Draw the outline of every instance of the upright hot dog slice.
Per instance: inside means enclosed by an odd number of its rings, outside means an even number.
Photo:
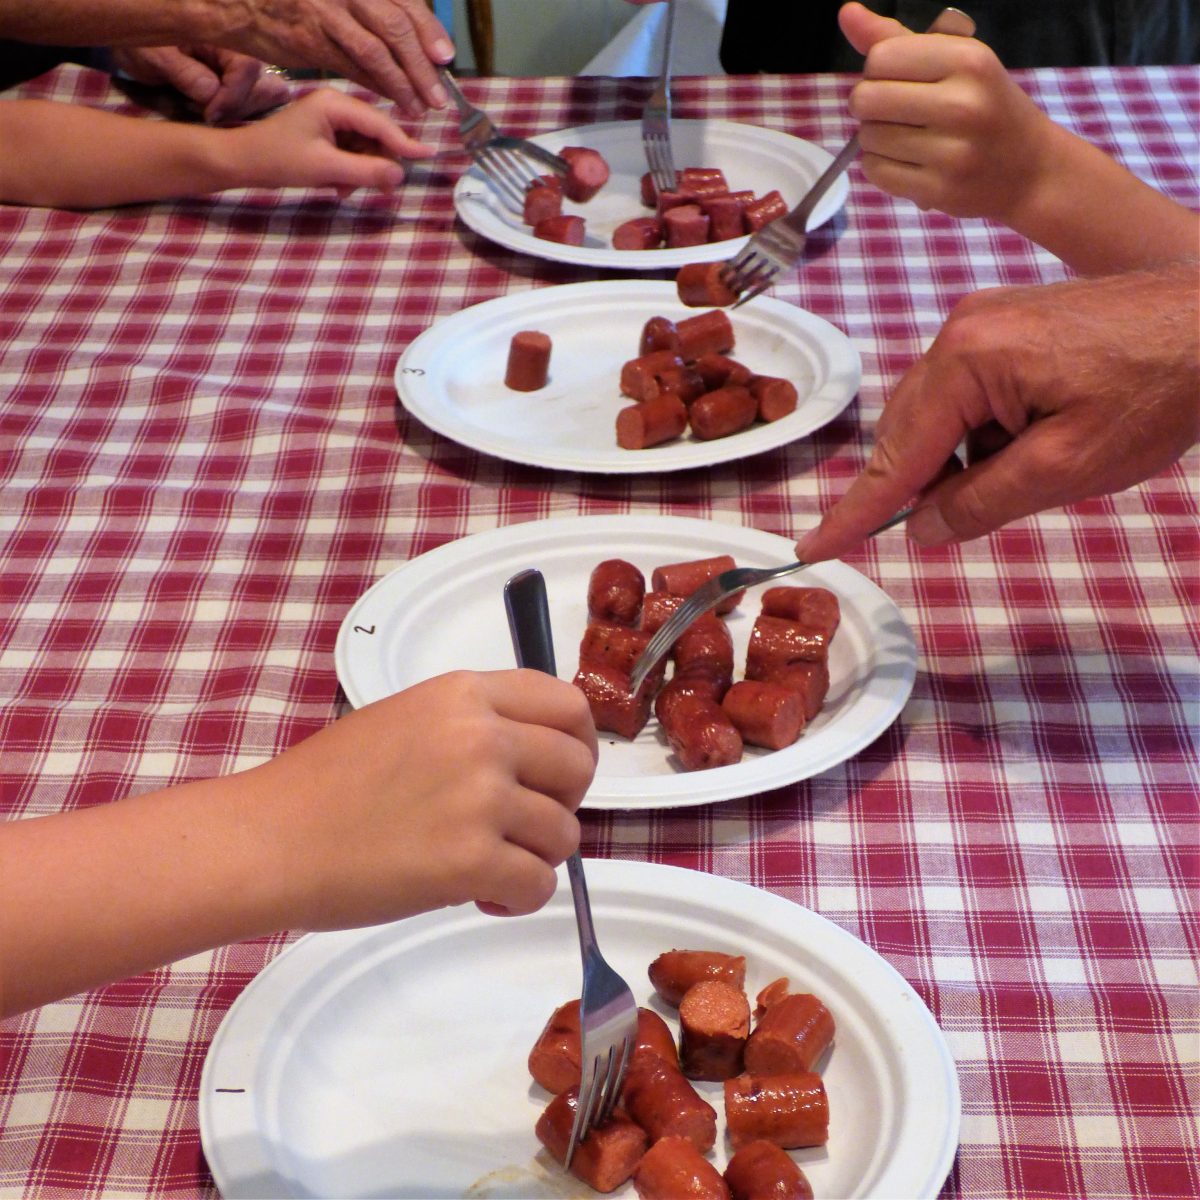
[[[641,332],[639,344],[639,355],[644,356],[659,350],[668,350],[677,355],[678,351],[679,339],[674,322],[665,317],[657,316],[648,319]]]
[[[564,193],[570,199],[577,202],[586,202],[593,198],[609,179],[610,169],[602,155],[594,149],[581,147],[563,147],[559,152],[560,157],[566,160],[569,168],[563,182]]]
[[[718,703],[711,699],[668,687],[661,692],[655,711],[670,745],[685,770],[701,770],[730,765],[741,760],[743,740]]]
[[[830,1012],[816,996],[806,993],[798,993],[785,996],[770,1006],[759,1020],[747,1043],[744,1058],[746,1072],[756,1075],[769,1075],[811,1071],[818,1060],[833,1042],[835,1031],[834,1021]]]
[[[745,1074],[724,1082],[727,1131],[735,1150],[750,1141],[761,1138],[788,1149],[825,1144],[828,1139],[829,1110],[827,1097],[821,1077],[814,1073],[796,1073],[763,1077]]]
[[[561,179],[556,176],[541,176],[529,186],[524,199],[523,217],[524,223],[535,227],[542,220],[561,215],[562,210],[563,194]]]
[[[709,217],[709,240],[713,242],[722,241],[740,237],[744,234],[745,228],[742,202],[733,196],[726,193],[703,196],[700,200],[702,211]]]
[[[745,206],[744,215],[747,229],[751,232],[755,232],[771,221],[786,214],[788,210],[787,205],[778,190],[773,190]]]
[[[631,1178],[646,1149],[647,1139],[645,1132],[620,1109],[616,1109],[607,1123],[593,1128],[588,1137],[577,1145],[571,1163],[570,1172],[597,1192],[609,1193]],[[577,1087],[555,1096],[539,1118],[535,1128],[536,1135],[552,1156],[561,1163],[565,1160],[577,1102]]]
[[[652,570],[651,587],[654,592],[664,592],[673,595],[686,597],[711,578],[737,566],[731,555],[720,555],[704,559],[661,565]],[[739,592],[721,602],[714,610],[718,614],[728,613],[737,605],[744,593]]]
[[[597,564],[590,574],[587,597],[589,621],[601,621],[630,626],[638,624],[645,593],[645,579],[641,569],[624,559],[609,559]]]
[[[760,1139],[745,1144],[731,1158],[723,1175],[734,1200],[813,1200],[813,1192],[804,1174],[788,1153],[774,1143]]]
[[[683,359],[671,349],[661,349],[644,354],[623,364],[620,373],[620,391],[639,402],[654,398],[663,391],[662,380],[664,374],[683,367]]]
[[[678,1068],[657,1055],[643,1051],[633,1054],[623,1087],[622,1102],[626,1111],[646,1132],[652,1144],[665,1136],[683,1136],[703,1154],[713,1147],[716,1137],[716,1110],[700,1096]]]
[[[741,735],[746,744],[777,750],[793,744],[799,737],[806,723],[802,699],[798,693],[775,683],[763,681],[742,680],[732,685],[722,698],[722,706]]]
[[[535,391],[546,385],[552,346],[550,337],[543,332],[527,330],[515,333],[511,339],[504,384],[510,389],[525,392]]]
[[[775,668],[770,674],[769,679],[800,694],[804,710],[806,722],[811,722],[819,713],[829,689],[830,681],[827,661],[795,662]]]
[[[652,1145],[636,1168],[634,1185],[640,1200],[729,1200],[729,1189],[723,1178],[713,1165],[699,1153],[688,1140],[677,1137],[665,1137]]]
[[[743,1051],[749,1034],[750,1014],[749,1004],[743,991],[722,980],[713,979],[699,982],[689,989],[680,1002],[679,1011],[681,1030],[680,1057],[682,1072],[690,1078],[714,1081],[730,1079],[741,1072]]]
[[[580,646],[579,660],[581,664],[603,664],[623,673],[627,676],[631,675],[634,666],[649,642],[650,636],[643,631],[608,622],[592,621],[586,628]]]
[[[648,969],[649,979],[656,992],[665,1003],[677,1007],[686,991],[695,984],[710,979],[722,980],[739,989],[743,989],[745,981],[746,961],[744,956],[733,956],[717,951],[673,950],[659,954]]]
[[[708,241],[710,219],[697,204],[690,203],[671,207],[662,213],[662,220],[667,248],[679,248],[703,245]]]

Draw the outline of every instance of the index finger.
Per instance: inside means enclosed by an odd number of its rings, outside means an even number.
[[[444,29],[424,0],[368,0],[362,8],[364,23],[381,41],[412,89],[425,106],[441,108],[448,104],[448,97],[437,75],[437,67],[450,61],[454,55],[454,47]]]
[[[566,681],[533,669],[518,668],[508,671],[489,672],[483,675],[493,707],[498,714],[518,722],[541,725],[567,734],[584,743],[590,750],[594,761],[598,759],[598,740],[589,704],[581,691]]]

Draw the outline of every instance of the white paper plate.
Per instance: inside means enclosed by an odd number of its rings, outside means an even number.
[[[420,556],[382,578],[355,603],[341,625],[335,648],[337,677],[355,708],[452,669],[505,670],[515,665],[501,589],[509,577],[528,567],[540,569],[546,580],[559,676],[570,679],[577,669],[579,644],[587,623],[587,584],[593,566],[608,558],[627,558],[649,576],[654,566],[729,553],[744,566],[772,566],[794,559],[792,541],[745,527],[693,519],[633,514],[551,519],[510,526],[460,539]],[[829,588],[840,597],[842,620],[829,654],[831,684],[824,708],[793,746],[774,752],[748,747],[740,763],[690,774],[679,767],[654,719],[633,741],[602,733],[598,771],[583,806],[598,809],[661,808],[688,806],[755,795],[817,774],[856,754],[892,723],[909,696],[915,675],[916,649],[912,634],[895,604],[875,585],[845,563],[827,562],[812,567],[795,581]],[[752,590],[726,620],[734,642],[736,678],[743,670],[750,631],[760,607],[761,587]]]
[[[671,443],[641,451],[624,450],[616,444],[616,413],[633,402],[619,393],[620,367],[637,354],[642,326],[653,315],[679,320],[697,312],[679,304],[673,283],[637,280],[567,284],[515,293],[473,306],[438,321],[410,344],[396,365],[395,382],[403,406],[430,428],[460,444],[505,460],[547,468],[606,474],[658,473],[733,461],[788,444],[820,428],[840,414],[857,393],[861,375],[860,356],[844,334],[823,319],[793,305],[762,296],[731,315],[736,341],[733,356],[759,374],[788,378],[796,384],[801,400],[788,417],[723,438],[700,442],[689,434]],[[530,394],[510,390],[503,384],[511,337],[526,328],[549,333],[553,344],[548,384]]]
[[[507,920],[484,917],[472,908],[444,910],[387,926],[305,937],[274,960],[234,1003],[212,1042],[201,1079],[199,1111],[203,1151],[224,1199],[276,1197],[580,1197],[594,1194],[556,1165],[536,1141],[533,1125],[550,1097],[527,1076],[527,1054],[553,1008],[579,992],[578,951],[569,889],[563,872],[552,902],[533,916]],[[589,860],[586,867],[596,923],[607,959],[630,983],[640,1004],[656,1008],[678,1032],[675,1014],[655,999],[645,971],[657,953],[675,947],[709,948],[748,956],[747,993],[782,975],[821,998],[834,1015],[838,1034],[822,1070],[830,1105],[830,1139],[826,1147],[792,1152],[821,1200],[843,1197],[936,1197],[957,1147],[960,1101],[954,1064],[943,1036],[919,996],[878,954],[840,927],[781,897],[719,877],[653,864]],[[727,1163],[721,1084],[699,1084],[719,1115],[715,1165]],[[628,1184],[615,1196],[633,1196]]]
[[[610,165],[611,177],[599,194],[584,205],[565,201],[563,211],[584,216],[588,227],[583,246],[569,246],[541,239],[496,197],[479,169],[473,166],[456,182],[453,202],[461,219],[477,233],[505,247],[548,260],[597,267],[612,267],[627,270],[655,270],[732,257],[747,239],[735,239],[693,247],[644,251],[619,251],[612,247],[612,233],[620,223],[651,212],[640,203],[640,178],[648,170],[641,141],[640,122],[607,122],[540,134],[529,139],[555,153],[565,146],[585,146],[599,151]],[[795,206],[832,160],[832,155],[813,143],[764,127],[714,120],[676,120],[672,122],[672,148],[677,165],[721,168],[732,190],[752,190],[759,196],[778,189],[790,209]],[[849,189],[844,175],[836,181],[814,211],[807,226],[811,230],[827,222],[844,205]]]

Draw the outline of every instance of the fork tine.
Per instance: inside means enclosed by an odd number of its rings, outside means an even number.
[[[627,1037],[623,1043],[619,1059],[615,1064],[615,1068],[608,1076],[595,1124],[604,1124],[610,1117],[619,1099],[627,1065],[632,1054],[633,1042]]]
[[[485,147],[475,153],[474,158],[476,163],[494,185],[502,200],[518,211],[524,207],[524,193],[496,158],[494,150]]]

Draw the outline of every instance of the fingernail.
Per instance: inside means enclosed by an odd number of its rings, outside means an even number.
[[[955,540],[956,535],[943,518],[938,508],[933,503],[919,508],[908,519],[906,525],[909,535],[918,543],[925,546],[941,545]]]
[[[431,49],[432,53],[432,57],[442,62],[448,61],[454,57],[455,53],[455,48],[451,42],[445,39],[438,39],[433,45]]]
[[[798,560],[805,560],[809,549],[816,541],[817,529],[809,531],[798,540],[795,547],[795,552]]]

